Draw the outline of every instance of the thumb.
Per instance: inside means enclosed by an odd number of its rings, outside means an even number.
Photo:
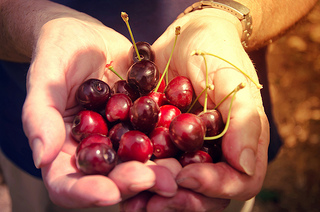
[[[37,62],[35,62],[30,66],[27,82],[27,95],[22,112],[22,120],[25,133],[29,140],[29,144],[33,152],[33,157],[36,168],[39,168],[51,162],[55,158],[62,147],[66,136],[65,125],[61,114],[64,112],[67,99],[67,91],[58,76],[48,76],[48,66]],[[46,76],[43,72],[44,69],[47,75]]]

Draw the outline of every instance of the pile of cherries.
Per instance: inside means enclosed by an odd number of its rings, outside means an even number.
[[[119,163],[134,160],[144,163],[150,159],[171,158],[177,158],[183,167],[191,163],[206,162],[217,162],[221,160],[222,155],[220,139],[207,141],[203,138],[220,134],[225,126],[218,110],[208,110],[204,113],[202,108],[193,110],[195,112],[188,112],[195,100],[193,87],[189,79],[182,76],[175,77],[166,85],[154,61],[154,52],[149,44],[145,42],[136,42],[136,48],[140,55],[139,60],[133,47],[130,52],[132,56],[132,65],[127,72],[126,79],[120,79],[110,88],[108,84],[98,79],[90,79],[82,83],[77,90],[76,99],[83,109],[75,116],[72,127],[72,134],[74,139],[79,142],[76,152],[76,164],[79,170],[86,174],[99,174],[106,175]]]

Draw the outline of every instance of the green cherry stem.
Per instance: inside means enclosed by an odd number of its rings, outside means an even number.
[[[115,70],[112,65],[111,65],[113,61],[110,62],[110,63],[106,65],[106,69],[107,68],[115,74],[122,80],[124,80]]]
[[[205,82],[206,84],[206,88],[208,88],[209,85],[208,80],[208,68],[206,59],[205,54],[201,54],[202,58],[203,56],[205,66],[206,76],[206,82]],[[203,108],[203,112],[206,112],[207,111],[208,91],[208,90],[209,89],[205,89],[205,98]]]
[[[154,92],[157,92],[158,88],[159,88],[162,81],[165,75],[166,77],[166,84],[167,86],[169,81],[168,76],[168,71],[169,67],[173,54],[176,44],[178,36],[179,35],[180,35],[181,28],[179,25],[177,28],[176,26],[175,33],[175,39],[168,62],[167,63],[164,71],[159,81],[159,82],[154,90]]]
[[[127,13],[123,12],[121,12],[121,16],[124,22],[125,22],[129,32],[130,36],[132,40],[132,42],[134,46],[137,56],[139,61],[141,61],[141,59],[138,49],[136,45],[136,43],[134,39],[133,35],[129,22],[129,18]]]
[[[247,74],[238,67],[232,63],[225,59],[217,55],[210,53],[200,50],[196,50],[192,52],[191,55],[203,55],[203,54],[212,56],[222,60],[226,62],[232,66],[240,72],[245,76],[251,81],[255,84],[258,89],[262,89],[263,87],[263,86],[254,80]]]
[[[214,88],[214,86],[212,85],[208,85],[208,86],[204,88],[193,102],[190,106],[186,113],[190,113],[190,112],[200,97],[207,89],[213,90]]]
[[[245,87],[245,83],[241,83],[231,92],[222,100],[220,102],[215,108],[216,109],[220,104],[222,102],[228,97],[232,94],[233,94],[230,104],[228,114],[227,119],[224,130],[219,134],[215,136],[209,137],[205,137],[204,140],[215,140],[221,138],[223,136],[224,136],[228,129],[230,123],[231,111],[232,105],[235,98],[237,92]]]

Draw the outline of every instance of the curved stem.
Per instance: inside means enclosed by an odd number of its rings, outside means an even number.
[[[254,80],[247,74],[238,67],[232,63],[225,59],[217,55],[210,53],[199,50],[196,50],[192,52],[191,55],[209,55],[217,58],[222,60],[226,62],[232,66],[240,72],[256,85],[256,86],[258,89],[262,89],[263,87],[263,86]]]
[[[219,134],[215,136],[207,137],[204,138],[204,140],[215,140],[220,138],[225,135],[229,127],[231,114],[231,110],[233,102],[235,98],[237,92],[245,87],[245,85],[244,83],[240,83],[237,87],[224,98],[220,102],[215,108],[216,109],[220,104],[222,102],[228,97],[232,94],[233,94],[230,104],[228,114],[227,119],[224,130]]]

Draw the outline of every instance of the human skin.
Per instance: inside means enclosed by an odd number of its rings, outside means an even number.
[[[223,141],[223,150],[227,163],[191,165],[182,169],[180,166],[168,167],[168,163],[158,161],[145,164],[134,162],[123,163],[108,176],[84,176],[75,169],[73,158],[76,146],[70,135],[71,120],[78,110],[74,97],[75,90],[83,80],[93,77],[106,81],[112,85],[117,77],[105,71],[105,64],[114,60],[113,67],[123,76],[129,65],[127,55],[131,43],[121,35],[101,24],[98,20],[63,6],[47,1],[16,1],[0,1],[1,8],[1,46],[0,55],[2,59],[19,62],[31,62],[27,82],[27,96],[23,111],[23,126],[32,148],[35,165],[42,169],[43,178],[52,200],[57,204],[67,207],[83,207],[112,205],[133,196],[141,191],[148,190],[157,193],[142,206],[153,211],[165,208],[178,208],[188,206],[205,210],[211,209],[222,210],[227,204],[229,199],[247,200],[257,194],[261,188],[267,167],[267,151],[269,139],[268,123],[262,105],[260,93],[253,83],[229,65],[215,58],[207,57],[210,71],[209,78],[215,89],[209,96],[210,103],[216,103],[232,90],[239,82],[246,82],[247,86],[239,92],[233,106],[230,128]],[[191,78],[197,95],[204,87],[203,59],[198,56],[190,56],[191,51],[198,49],[215,53],[239,66],[256,81],[258,81],[254,68],[240,41],[242,29],[239,21],[228,13],[211,8],[191,13],[173,23],[168,29],[153,45],[156,52],[156,63],[162,71],[169,56],[173,42],[173,30],[178,24],[182,29],[170,70],[170,77],[182,75]],[[248,50],[256,48],[285,31],[305,14],[316,1],[300,2],[282,1],[273,6],[272,1],[263,1],[263,6],[257,1],[242,1],[251,9],[254,22],[253,32]],[[225,121],[230,98],[219,107]],[[118,180],[117,176],[129,170],[130,174]],[[161,178],[166,179],[167,184],[162,183],[159,179],[161,173]],[[283,8],[290,6],[285,12],[275,8]],[[240,156],[246,148],[244,159]],[[201,198],[200,204],[194,200]],[[178,185],[186,189],[178,189]],[[293,16],[289,11],[295,11]],[[269,31],[261,34],[262,30]],[[273,24],[272,19],[278,24]]]

